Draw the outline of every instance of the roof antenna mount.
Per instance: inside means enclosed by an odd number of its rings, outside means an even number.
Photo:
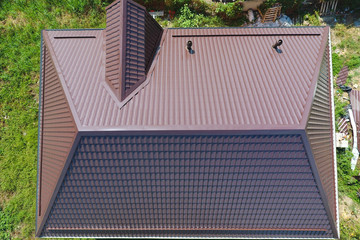
[[[282,50],[278,48],[281,44],[282,45],[283,42],[282,39],[280,39],[272,46],[278,53],[282,53]]]
[[[187,42],[186,47],[188,51],[190,54],[194,54],[195,52],[192,48],[192,41],[190,40],[188,41]]]

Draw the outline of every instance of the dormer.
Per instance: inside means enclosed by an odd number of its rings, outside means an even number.
[[[120,101],[123,101],[145,81],[147,73],[151,65],[154,55],[157,51],[163,30],[159,24],[154,20],[144,7],[130,0],[119,0],[114,2],[106,8],[107,14],[107,23],[105,41],[106,39],[106,66],[105,77],[106,81]]]

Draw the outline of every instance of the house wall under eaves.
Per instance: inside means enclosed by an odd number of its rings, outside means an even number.
[[[259,134],[221,135],[209,132],[205,134],[195,135],[153,133],[127,135],[123,133],[93,136],[89,133],[83,134],[56,198],[42,233],[43,237],[185,237],[238,237],[245,238],[254,237],[279,238],[283,237],[306,238],[329,238],[333,237],[328,217],[314,177],[301,134]]]

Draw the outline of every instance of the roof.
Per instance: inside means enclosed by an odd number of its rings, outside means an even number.
[[[130,0],[117,0],[107,8],[107,28],[83,30],[43,30],[42,58],[40,87],[37,216],[36,236],[69,237],[175,237],[184,236],[184,229],[190,237],[329,237],[338,237],[338,221],[334,143],[334,128],[331,72],[330,68],[329,27],[301,28],[223,28],[201,29],[162,29],[143,7]],[[281,39],[283,44],[274,50],[273,44]],[[192,40],[191,49],[185,44]]]
[[[45,31],[45,41],[54,56],[63,81],[66,94],[76,122],[80,130],[117,130],[175,129],[200,130],[214,127],[221,129],[304,129],[308,115],[319,67],[321,63],[321,54],[327,41],[329,31],[327,27],[302,28],[229,28],[207,29],[166,29],[162,36],[159,48],[144,83],[137,92],[124,103],[118,100],[105,80],[105,69],[104,30],[74,31]],[[195,53],[191,55],[185,50],[187,40],[192,40]],[[277,53],[271,46],[279,39],[283,40],[281,47],[282,53]],[[80,38],[64,38],[68,36],[76,36]]]

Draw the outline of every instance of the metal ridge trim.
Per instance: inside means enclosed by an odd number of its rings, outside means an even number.
[[[107,132],[118,131],[140,131],[144,132],[153,131],[191,131],[195,132],[200,131],[198,132],[205,131],[215,131],[212,129],[216,129],[220,131],[274,131],[272,130],[281,131],[281,130],[288,131],[305,130],[302,126],[298,124],[280,125],[270,125],[272,124],[266,125],[251,125],[245,124],[237,125],[199,125],[190,127],[186,126],[177,125],[159,126],[117,126],[119,127],[109,126],[110,127],[104,126],[101,127],[97,126],[80,126],[79,131]],[[127,101],[123,101],[121,106],[125,105]],[[148,83],[144,82],[144,86]]]
[[[178,131],[174,130],[161,131],[163,130],[143,131],[134,131],[129,130],[125,131],[81,131],[81,136],[125,136],[123,135],[131,136],[142,135],[140,136],[149,135],[153,136],[156,135],[171,135],[175,136],[190,135],[245,135],[243,136],[250,135],[300,135],[306,130],[226,130],[228,131],[220,130],[205,130],[201,131],[187,130],[182,130]]]
[[[121,101],[125,99],[125,84],[126,64],[126,40],[127,33],[126,29],[127,21],[127,0],[121,0],[122,20],[122,30],[121,32],[122,36],[120,36],[120,46],[122,50],[121,53],[119,60],[121,62],[119,63],[120,69],[120,74],[119,91],[118,89],[119,98],[117,98]]]
[[[36,183],[37,181],[36,188],[36,207],[35,232],[37,231],[38,227],[38,215],[39,208],[39,189],[40,191],[39,183],[42,182],[38,180],[40,180],[40,173],[39,168],[41,160],[40,157],[40,144],[40,128],[42,128],[40,125],[41,116],[42,110],[42,102],[41,100],[43,95],[42,92],[42,88],[43,64],[43,49],[44,45],[43,38],[43,30],[42,29],[41,34],[40,57],[40,65],[39,94],[39,98],[38,119],[38,136],[37,143],[38,141],[37,152],[37,178]]]
[[[255,37],[260,36],[258,37],[275,36],[319,36],[322,34],[316,33],[309,33],[303,34],[299,33],[295,34],[287,33],[289,34],[283,34],[279,33],[277,34],[206,34],[200,35],[202,34],[197,35],[193,34],[187,35],[173,35],[171,36],[176,38],[185,37]]]

